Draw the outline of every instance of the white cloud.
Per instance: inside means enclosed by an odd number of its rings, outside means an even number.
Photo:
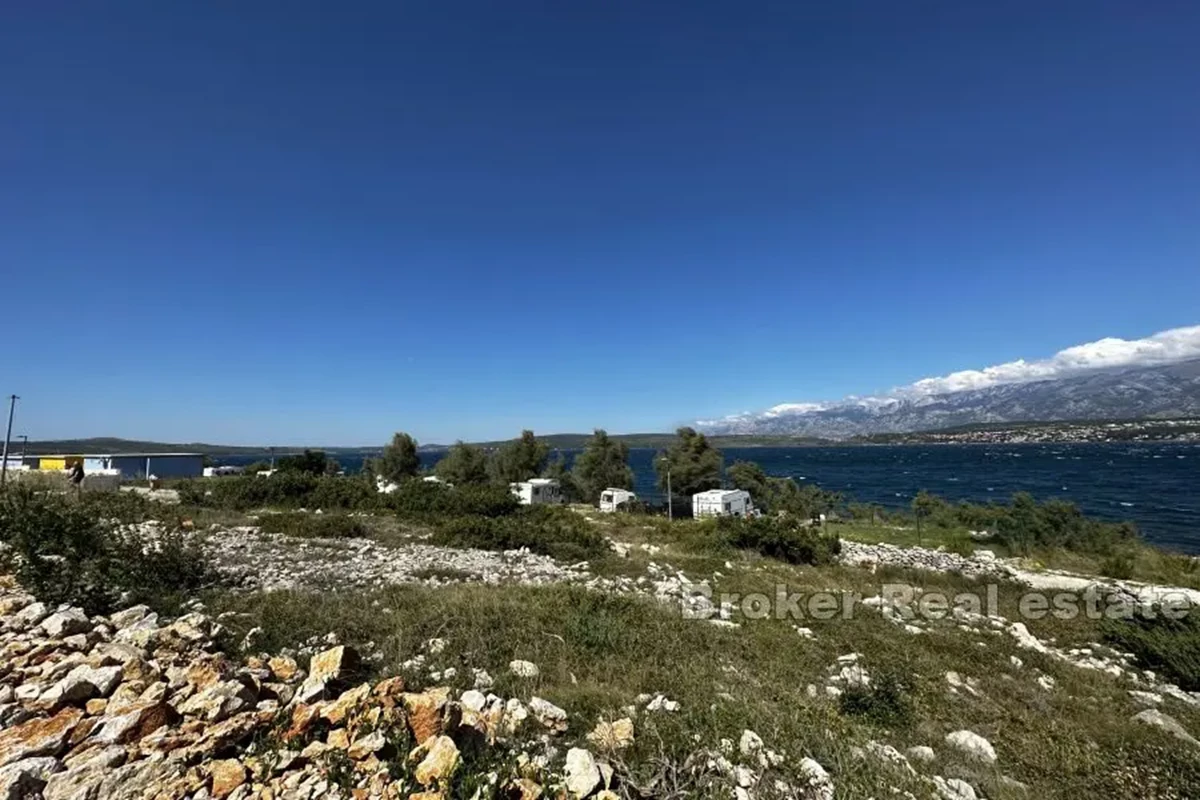
[[[762,413],[762,416],[766,416],[770,417],[788,414],[804,413],[821,410],[827,407],[827,404],[817,403],[785,403],[774,406]]]
[[[702,420],[697,423],[702,426],[719,425],[789,415],[800,415],[847,405],[875,408],[906,398],[916,398],[1068,376],[1092,370],[1167,364],[1200,357],[1200,325],[1167,330],[1142,339],[1128,340],[1111,337],[1067,348],[1046,359],[1031,361],[1019,360],[976,370],[965,370],[938,377],[926,378],[896,389],[881,397],[849,397],[841,403],[783,403],[757,414],[746,413],[731,415],[720,420]]]
[[[1019,360],[978,370],[966,370],[939,377],[927,378],[896,390],[897,394],[930,395],[985,388],[992,386],[1056,378],[1090,370],[1165,364],[1200,357],[1200,325],[1164,331],[1143,339],[1127,340],[1111,337],[1065,349],[1047,359],[1030,362]]]

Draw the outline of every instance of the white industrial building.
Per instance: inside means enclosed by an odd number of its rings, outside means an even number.
[[[545,478],[533,478],[529,480],[510,484],[510,489],[523,505],[552,504],[557,504],[563,501],[560,484],[557,480]]]
[[[621,505],[630,503],[636,500],[636,495],[632,491],[616,488],[607,488],[600,494],[599,511],[609,513],[618,511]]]
[[[711,516],[731,516],[742,517],[751,515],[753,508],[750,495],[746,490],[730,489],[714,489],[692,495],[693,515],[696,518]]]

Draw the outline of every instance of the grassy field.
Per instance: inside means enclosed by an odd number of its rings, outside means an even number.
[[[472,687],[472,667],[489,671],[501,696],[545,697],[569,711],[572,737],[581,737],[598,719],[623,717],[639,695],[663,693],[680,704],[678,712],[639,715],[637,745],[624,756],[628,770],[646,784],[669,777],[682,783],[681,796],[724,796],[725,789],[689,783],[688,756],[752,729],[786,759],[777,770],[786,779],[802,757],[814,757],[832,773],[840,798],[880,797],[892,788],[925,797],[929,789],[905,769],[858,757],[853,750],[873,740],[899,748],[931,745],[939,758],[917,772],[966,779],[989,798],[1200,797],[1200,760],[1164,733],[1128,721],[1138,709],[1119,680],[1020,648],[1010,636],[962,628],[952,620],[930,624],[924,633],[912,635],[874,611],[860,608],[852,619],[736,619],[741,627],[717,627],[646,598],[607,595],[569,586],[535,587],[461,585],[441,588],[395,587],[367,593],[214,595],[205,598],[211,612],[227,612],[232,641],[253,627],[263,628],[260,649],[291,648],[332,631],[346,642],[372,643],[380,649],[379,674],[404,674],[415,686],[430,682],[428,671],[458,670],[448,683],[461,690]],[[957,576],[793,565],[722,547],[702,524],[592,515],[605,535],[630,546],[629,556],[596,558],[593,571],[608,576],[645,574],[653,564],[712,581],[717,592],[771,594],[782,584],[791,592],[848,591],[869,598],[889,581],[909,581],[927,591],[980,591],[980,585]],[[856,652],[877,685],[895,688],[846,703],[825,696],[826,681],[839,657]],[[1048,620],[1029,623],[1030,630],[1060,647],[1085,646],[1102,638],[1099,622]],[[957,755],[942,742],[948,733],[965,727],[991,740],[1000,756],[995,766],[982,767]],[[511,659],[531,660],[541,668],[537,679],[518,679],[506,670]],[[447,647],[416,670],[409,662],[433,638],[445,639]],[[999,586],[1001,614],[1017,620],[1017,586]],[[1200,731],[1200,713],[1175,704],[1168,710],[1187,728]],[[946,676],[950,671],[971,682],[971,690],[952,691]],[[869,530],[850,529],[847,536],[869,538]],[[802,638],[795,626],[809,627],[813,638]],[[1049,690],[1036,683],[1043,676],[1055,681]]]

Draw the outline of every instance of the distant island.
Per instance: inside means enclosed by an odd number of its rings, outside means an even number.
[[[228,456],[235,455],[256,456],[273,452],[277,455],[302,452],[307,449],[318,450],[335,456],[339,453],[379,454],[384,447],[357,447],[313,445],[239,446],[197,442],[173,443],[105,437],[29,441],[25,452],[32,455],[74,453],[95,453],[110,454],[152,452],[161,453],[198,453],[214,456]],[[810,437],[777,435],[720,435],[707,437],[717,447],[777,447],[831,445],[839,442]],[[666,448],[675,438],[675,433],[614,434],[610,438],[623,442],[632,448]],[[554,449],[580,449],[590,437],[590,433],[545,434],[537,437]],[[435,452],[449,449],[450,444],[424,444],[417,449],[422,452]],[[472,443],[488,449],[498,448],[510,439]],[[10,452],[20,452],[21,444],[10,445]]]
[[[786,435],[709,435],[708,440],[717,448],[848,446],[852,445],[1111,442],[1200,442],[1200,417],[1169,419],[1103,420],[976,424],[916,432],[870,434],[842,440]],[[172,443],[105,437],[30,441],[24,451],[31,455],[82,453],[199,453],[212,456],[251,456],[298,453],[306,449],[321,450],[335,457],[338,453],[379,454],[383,447],[310,446],[236,446],[196,442]],[[674,433],[635,433],[610,435],[631,448],[666,448],[674,439]],[[581,449],[591,434],[566,433],[537,436],[554,450]],[[418,449],[424,453],[449,449],[449,444],[425,444]],[[510,440],[497,440],[474,443],[492,450]],[[21,443],[11,443],[10,454],[21,454]]]

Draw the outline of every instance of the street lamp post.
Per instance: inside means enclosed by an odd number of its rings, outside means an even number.
[[[2,455],[0,455],[0,486],[3,486],[6,480],[9,447],[15,407],[15,402],[20,398],[14,394],[10,396],[10,407],[6,432],[3,447]]]

